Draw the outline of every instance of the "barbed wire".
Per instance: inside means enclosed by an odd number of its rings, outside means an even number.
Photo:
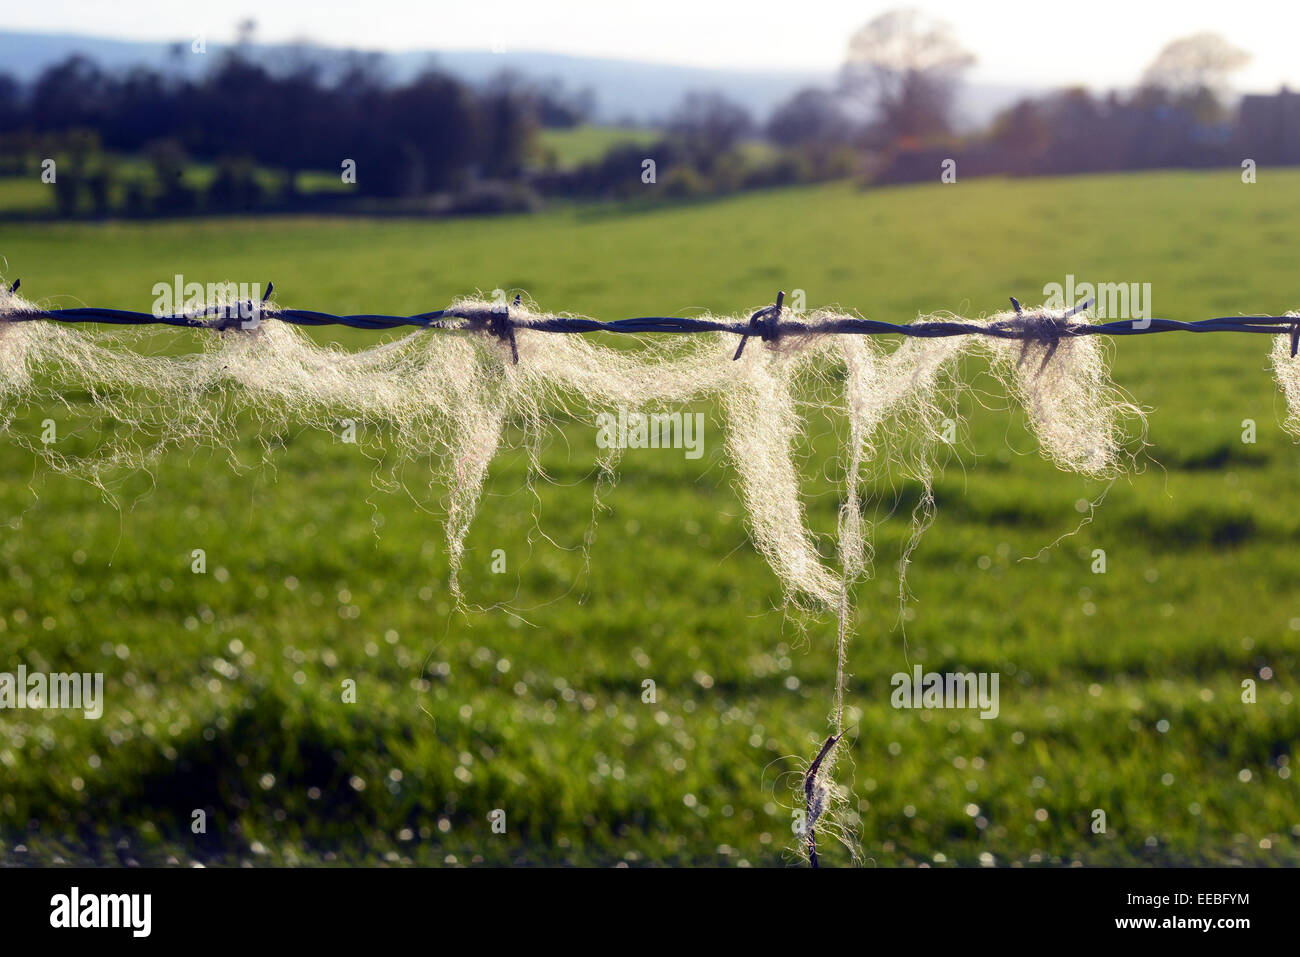
[[[1172,332],[1210,333],[1227,332],[1290,335],[1293,358],[1300,347],[1300,315],[1255,315],[1184,321],[1159,318],[1130,319],[1096,323],[1070,321],[1093,305],[1091,298],[1060,312],[1043,309],[1025,311],[1015,297],[1009,298],[1016,316],[983,324],[959,319],[895,323],[827,313],[820,321],[786,317],[800,315],[783,306],[784,292],[778,292],[775,302],[754,312],[748,320],[651,316],[605,321],[570,315],[512,315],[508,304],[452,307],[410,315],[360,314],[340,315],[304,309],[274,308],[264,316],[300,326],[342,326],[373,331],[406,328],[487,331],[510,345],[514,361],[518,363],[515,329],[568,334],[603,332],[628,334],[725,332],[741,336],[734,358],[739,360],[749,338],[757,337],[768,343],[787,336],[831,335],[898,335],[927,338],[973,335],[1056,343],[1064,338],[1089,335],[1129,336]],[[247,326],[248,319],[261,316],[275,286],[270,282],[260,303],[246,300],[164,315],[98,307],[16,310],[0,316],[0,321],[18,322],[42,319],[68,323],[97,323],[119,325],[160,325],[222,331]],[[9,291],[15,293],[21,284],[16,279]],[[513,307],[521,305],[517,295]]]

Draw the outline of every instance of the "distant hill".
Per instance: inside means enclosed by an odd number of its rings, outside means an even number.
[[[706,89],[717,90],[749,109],[759,119],[765,118],[776,105],[803,86],[830,86],[834,71],[748,71],[703,68],[511,49],[501,53],[486,51],[427,51],[380,54],[390,79],[401,82],[433,63],[471,83],[478,83],[505,69],[539,79],[557,78],[571,89],[591,88],[595,93],[598,122],[648,124],[663,120],[686,91]],[[141,65],[192,77],[202,73],[227,47],[209,42],[205,56],[191,53],[189,40],[176,43],[125,40],[95,36],[6,32],[0,30],[0,72],[8,72],[27,82],[45,67],[77,52],[86,55],[106,68],[116,70]],[[1034,90],[974,84],[965,87],[958,103],[963,127],[982,126],[1000,109]],[[255,57],[269,65],[283,63],[302,50],[290,45],[262,44],[253,47]],[[313,48],[313,55],[327,64],[341,61],[348,51],[334,48]]]

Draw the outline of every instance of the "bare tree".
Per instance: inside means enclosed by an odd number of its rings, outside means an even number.
[[[952,105],[962,71],[974,63],[974,56],[958,44],[948,24],[927,17],[915,10],[902,9],[885,12],[858,30],[850,39],[847,57],[840,74],[841,90],[874,113],[882,132],[892,139],[929,136],[949,131]]]
[[[701,169],[708,170],[719,156],[732,148],[742,138],[752,132],[755,123],[748,111],[719,93],[691,91],[682,98],[669,120],[669,131],[682,137],[688,150],[695,158]]]
[[[1142,86],[1161,88],[1177,95],[1191,95],[1206,89],[1218,96],[1227,90],[1228,75],[1244,66],[1251,59],[1249,54],[1232,46],[1220,34],[1204,32],[1171,41],[1160,52],[1144,72]]]

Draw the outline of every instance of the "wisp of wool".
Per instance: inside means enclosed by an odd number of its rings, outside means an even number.
[[[1274,337],[1274,345],[1270,355],[1275,375],[1284,395],[1286,406],[1286,413],[1282,423],[1283,430],[1300,440],[1300,356],[1292,356],[1292,335],[1279,335]],[[1300,322],[1300,312],[1293,311],[1286,314],[1288,318],[1293,318]]]

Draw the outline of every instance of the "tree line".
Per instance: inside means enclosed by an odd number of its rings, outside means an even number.
[[[543,161],[535,143],[537,129],[580,125],[592,115],[593,96],[508,73],[474,86],[431,66],[407,82],[389,83],[377,54],[322,54],[306,46],[272,70],[257,61],[247,41],[230,48],[203,77],[141,67],[113,74],[80,55],[50,66],[27,86],[0,72],[0,175],[28,174],[49,157],[61,157],[57,193],[61,213],[121,211],[140,214],[322,205],[348,196],[376,203],[362,210],[473,212],[532,208],[541,194],[585,198],[675,198],[851,176],[878,183],[935,178],[938,158],[955,157],[963,175],[1062,173],[1225,163],[1251,144],[1252,134],[1228,106],[1227,79],[1249,59],[1215,34],[1200,34],[1167,43],[1131,92],[1101,95],[1077,88],[1022,99],[979,132],[957,133],[956,101],[965,72],[975,61],[947,26],[910,10],[884,12],[854,33],[834,84],[797,91],[762,122],[717,92],[689,92],[661,123],[657,140],[616,146],[600,158],[566,170]],[[151,177],[148,183],[122,173],[119,157],[140,157]],[[196,158],[212,167],[202,185],[186,174]],[[304,198],[298,182],[308,170],[321,188]],[[1270,104],[1263,104],[1254,125],[1270,126]],[[430,205],[436,196],[454,196],[451,205]]]
[[[279,172],[275,188],[291,199],[300,171],[335,171],[342,182],[350,160],[356,195],[375,197],[415,196],[459,187],[471,179],[515,179],[526,165],[532,132],[540,122],[556,125],[579,122],[586,104],[582,98],[505,73],[476,88],[431,66],[404,84],[388,83],[375,56],[349,55],[338,65],[307,55],[273,72],[237,47],[222,56],[212,69],[197,79],[144,67],[113,74],[82,55],[51,65],[27,86],[0,72],[0,164],[7,173],[27,172],[56,151],[73,160],[56,178],[103,194],[113,163],[102,154],[147,156],[159,180],[154,191],[162,206],[183,206],[196,200],[177,174],[189,158],[218,165],[212,185],[221,196],[249,196],[269,188],[253,173],[256,166]]]

